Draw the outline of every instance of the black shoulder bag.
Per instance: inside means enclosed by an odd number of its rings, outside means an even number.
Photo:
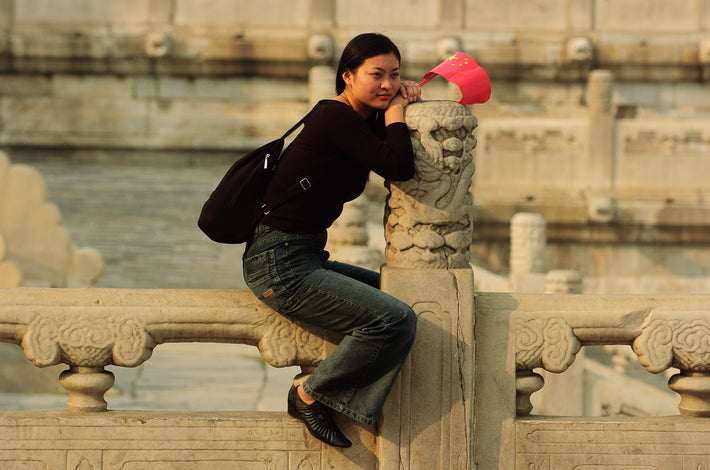
[[[268,208],[262,202],[263,196],[280,160],[286,138],[300,126],[310,114],[310,112],[280,138],[270,142],[242,157],[231,166],[203,206],[198,222],[199,228],[211,239],[216,242],[231,244],[243,243],[250,239],[258,222],[261,217],[303,191],[310,189],[311,181],[306,177],[295,183]]]

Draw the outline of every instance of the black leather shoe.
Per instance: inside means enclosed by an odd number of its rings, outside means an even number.
[[[329,445],[344,448],[350,447],[353,444],[347,438],[339,429],[334,421],[329,408],[316,401],[312,404],[308,405],[301,400],[295,387],[296,386],[292,386],[288,394],[288,412],[291,416],[304,422],[308,430],[313,436]]]

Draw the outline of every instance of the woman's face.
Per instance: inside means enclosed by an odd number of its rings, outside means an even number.
[[[391,100],[400,90],[400,64],[394,53],[388,53],[375,56],[367,59],[354,71],[346,70],[343,76],[346,86],[345,92],[353,107],[360,113],[364,111],[368,114],[374,110],[387,108]]]

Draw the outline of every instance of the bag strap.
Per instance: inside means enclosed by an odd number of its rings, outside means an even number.
[[[261,204],[261,216],[269,214],[271,210],[275,209],[299,194],[303,191],[309,190],[312,186],[312,184],[308,177],[304,177],[292,185],[266,210],[266,203]],[[303,124],[320,102],[309,111],[309,112],[288,130],[284,134],[281,139],[285,139],[287,137]]]
[[[295,124],[288,130],[285,132],[281,138],[284,139],[286,138],[305,122],[305,121],[310,115],[313,111],[313,109],[312,109]]]

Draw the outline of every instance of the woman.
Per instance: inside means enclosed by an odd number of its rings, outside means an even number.
[[[352,444],[335,424],[331,414],[332,409],[368,426],[373,426],[414,340],[417,317],[408,305],[379,290],[379,273],[329,260],[325,250],[326,230],[342,212],[343,204],[362,194],[371,170],[389,180],[408,180],[414,175],[413,152],[403,111],[408,102],[420,100],[420,87],[414,82],[400,82],[400,54],[393,42],[381,34],[369,33],[354,37],[343,51],[336,76],[336,97],[318,103],[307,118],[302,131],[285,152],[264,198],[267,204],[303,178],[308,178],[312,187],[263,216],[244,254],[244,276],[250,289],[266,304],[285,317],[346,335],[337,347],[302,385],[290,389],[288,396],[288,413],[303,421],[313,436],[333,446],[348,447]]]

